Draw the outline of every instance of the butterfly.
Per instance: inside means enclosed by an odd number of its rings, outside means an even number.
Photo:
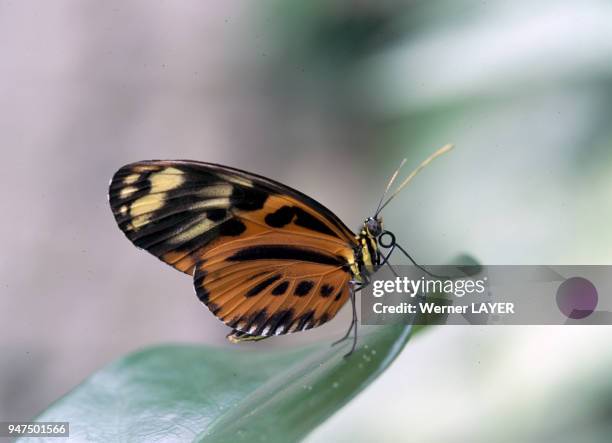
[[[197,296],[215,316],[233,329],[227,338],[232,342],[254,341],[317,327],[333,319],[342,306],[351,298],[353,313],[351,325],[342,340],[355,331],[352,352],[356,346],[357,319],[354,294],[368,284],[371,275],[387,261],[396,244],[393,234],[384,230],[380,212],[414,176],[434,158],[451,149],[453,145],[446,145],[426,159],[398,188],[387,200],[383,201],[405,160],[392,176],[373,216],[366,218],[356,235],[334,213],[315,200],[297,190],[265,177],[222,165],[186,160],[161,160],[141,161],[123,166],[114,174],[109,187],[109,203],[118,226],[135,246],[146,250],[175,269],[192,276]],[[384,234],[392,237],[384,246],[393,248],[385,255],[379,247]]]

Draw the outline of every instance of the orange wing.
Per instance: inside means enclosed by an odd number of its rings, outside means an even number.
[[[221,244],[235,239],[257,235],[261,232],[274,229],[295,234],[294,243],[306,241],[310,238],[325,238],[332,248],[344,248],[343,253],[347,260],[351,260],[356,243],[354,234],[330,211],[322,205],[298,191],[268,179],[242,171],[218,165],[188,161],[143,161],[124,166],[114,176],[110,184],[109,199],[112,211],[119,226],[126,235],[137,247],[145,249],[165,262],[185,273],[192,274],[195,264],[206,251]]]
[[[256,336],[269,336],[289,333],[318,326],[332,319],[348,299],[351,274],[342,256],[333,251],[322,240],[313,238],[296,245],[292,243],[292,235],[269,232],[256,237],[248,237],[212,250],[206,254],[196,268],[194,279],[197,295],[219,319],[234,329]]]
[[[109,199],[117,223],[131,241],[182,272],[193,274],[198,297],[224,322],[240,331],[259,336],[273,335],[316,326],[331,319],[348,298],[348,286],[355,261],[355,250],[358,245],[352,232],[327,208],[298,191],[263,177],[219,165],[187,161],[145,161],[124,166],[116,173],[110,184]]]

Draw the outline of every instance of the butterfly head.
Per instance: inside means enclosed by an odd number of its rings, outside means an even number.
[[[376,217],[368,217],[364,222],[363,228],[367,235],[371,237],[376,238],[381,234],[383,230],[383,226],[382,217],[378,216]]]

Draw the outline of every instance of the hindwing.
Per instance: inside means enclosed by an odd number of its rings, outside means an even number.
[[[257,239],[247,238],[211,251],[197,266],[194,276],[194,282],[198,296],[218,318],[234,329],[256,336],[266,336],[283,334],[311,328],[331,320],[348,299],[351,275],[344,257],[326,248],[324,243],[313,239],[298,245],[289,244],[290,234],[271,234]]]

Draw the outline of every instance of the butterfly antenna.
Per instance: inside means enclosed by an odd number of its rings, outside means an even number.
[[[400,170],[403,167],[407,160],[405,157],[401,162],[399,166],[392,175],[389,180],[385,190],[381,196],[377,207],[375,211],[375,215],[376,215],[380,212],[379,211],[384,199],[392,185],[397,177]]]
[[[379,206],[375,214],[375,218],[382,210],[414,177],[432,161],[436,158],[444,154],[452,149],[455,146],[451,144],[447,144],[439,149],[433,153],[427,158],[414,170],[408,176],[383,204]],[[393,180],[397,174],[398,170],[394,175]]]

